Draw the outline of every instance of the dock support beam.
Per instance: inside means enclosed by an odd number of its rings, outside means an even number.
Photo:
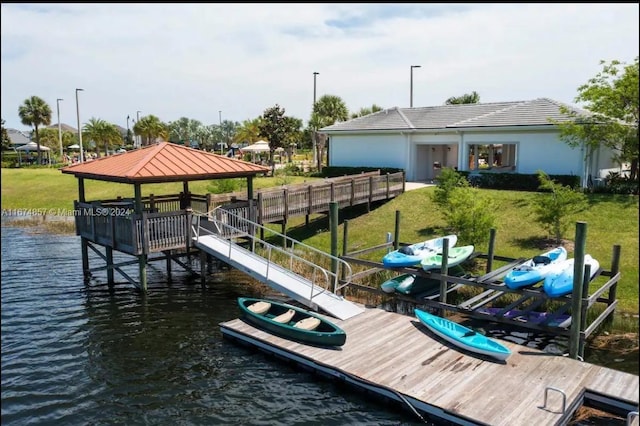
[[[570,330],[570,337],[569,358],[578,359],[580,343],[582,322],[581,317],[581,307],[583,296],[584,263],[586,240],[586,236],[587,226],[586,222],[577,222],[576,227],[574,257],[574,272],[573,281],[572,304],[571,310],[572,320]]]
[[[201,250],[200,253],[200,267],[201,283],[201,287],[204,289],[206,285],[207,267],[208,262],[208,258],[207,253]]]
[[[331,240],[330,247],[332,259],[331,260],[331,271],[337,278],[338,261],[337,263],[338,251],[338,228],[339,224],[338,211],[338,203],[333,201],[330,204],[330,234]],[[333,291],[335,292],[335,286],[335,282]]]
[[[490,231],[490,235],[488,249],[486,272],[487,274],[491,272],[492,270],[492,266],[494,254],[494,253],[496,230],[495,228],[491,228]]]
[[[106,254],[107,272],[107,282],[109,287],[113,287],[114,285],[114,275],[113,264],[114,266],[113,257],[113,248],[106,245],[105,250]]]
[[[142,289],[145,293],[147,290],[147,272],[146,267],[147,259],[147,255],[143,254],[138,256],[139,274],[139,280],[141,291]]]
[[[400,211],[396,209],[395,215],[395,219],[394,240],[394,250],[398,250],[399,246],[399,242],[400,224]]]
[[[446,304],[447,300],[447,292],[448,282],[446,277],[448,274],[448,262],[449,242],[449,238],[444,238],[442,248],[442,261],[440,275],[441,273],[440,290],[439,300],[441,304]],[[446,311],[444,308],[440,308],[439,316],[446,317]]]
[[[611,266],[611,277],[615,276],[619,272],[621,245],[614,245],[613,250]],[[610,289],[607,304],[610,306],[615,302],[617,294],[617,281]],[[614,318],[614,310],[610,315],[607,320],[610,324]]]

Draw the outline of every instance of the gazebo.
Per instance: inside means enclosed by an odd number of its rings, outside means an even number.
[[[169,272],[172,259],[178,262],[172,252],[178,249],[189,250],[190,244],[189,234],[192,211],[208,212],[210,197],[205,194],[199,195],[189,193],[189,181],[240,178],[247,178],[247,200],[253,200],[253,179],[256,175],[269,173],[269,168],[240,160],[167,142],[161,142],[154,145],[62,168],[60,172],[74,175],[78,180],[78,200],[74,202],[74,214],[76,222],[76,233],[81,237],[83,270],[86,276],[90,275],[87,249],[91,248],[105,260],[109,284],[113,284],[113,270],[117,271],[136,286],[136,283],[119,267],[132,262],[117,265],[113,263],[113,250],[137,256],[139,265],[140,285],[146,291],[146,264],[150,253],[163,253]],[[87,201],[85,191],[85,179],[130,184],[134,185],[133,197],[119,197],[114,200],[101,200]],[[183,191],[179,194],[142,197],[142,184],[183,182]],[[107,253],[103,256],[94,245],[104,246]]]

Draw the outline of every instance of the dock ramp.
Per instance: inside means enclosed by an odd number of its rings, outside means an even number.
[[[225,262],[293,299],[316,311],[320,309],[342,321],[364,312],[363,308],[335,293],[349,282],[351,275],[350,265],[343,260],[320,251],[269,229],[270,236],[285,242],[284,247],[276,246],[256,236],[257,232],[262,226],[219,207],[208,214],[194,214],[193,230],[195,247]],[[341,267],[345,278],[339,286],[338,271]],[[321,266],[320,262],[328,263],[330,267]],[[237,242],[243,240],[243,245]]]

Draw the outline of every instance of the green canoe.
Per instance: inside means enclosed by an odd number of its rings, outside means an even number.
[[[308,344],[322,346],[342,346],[346,341],[346,333],[339,327],[326,319],[304,309],[281,302],[264,299],[239,297],[238,304],[242,313],[242,317],[251,324],[284,338]]]

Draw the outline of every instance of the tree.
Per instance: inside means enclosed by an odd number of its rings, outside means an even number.
[[[170,131],[170,141],[183,142],[185,146],[191,146],[191,141],[195,139],[199,129],[202,127],[202,123],[198,120],[190,119],[186,117],[181,117],[178,121],[170,122],[168,126]]]
[[[260,127],[261,117],[257,117],[257,118],[245,120],[242,123],[237,129],[234,137],[233,142],[240,144],[244,143],[251,144],[260,140]]]
[[[1,119],[1,147],[2,151],[8,150],[11,149],[11,141],[8,135],[8,133],[6,129],[5,124],[6,123],[4,119]]]
[[[448,199],[447,208],[443,210],[443,214],[448,225],[458,237],[459,241],[465,244],[472,244],[477,247],[488,242],[490,235],[490,230],[495,227],[496,220],[495,211],[495,205],[492,199],[476,188],[458,186],[451,189]]]
[[[480,102],[480,95],[475,91],[470,92],[472,93],[467,94],[457,97],[452,97],[448,98],[445,102],[446,105],[463,104],[475,104]]]
[[[214,149],[214,142],[216,139],[216,134],[219,133],[219,126],[215,125],[209,125],[207,126],[202,126],[196,131],[195,136],[199,142],[199,148],[205,151],[210,151]]]
[[[227,148],[230,146],[231,142],[235,137],[239,123],[229,120],[222,121],[220,129],[222,138],[220,141],[222,147],[227,146]]]
[[[158,138],[166,140],[169,138],[169,128],[165,123],[161,122],[159,118],[153,115],[149,115],[141,118],[133,126],[134,134],[144,137],[143,145],[148,146]]]
[[[462,175],[450,167],[444,167],[438,177],[438,182],[434,190],[430,194],[432,201],[442,209],[445,210],[449,207],[449,201],[452,190],[457,187],[469,187],[470,185],[468,180]]]
[[[42,164],[42,154],[40,149],[39,126],[44,125],[50,125],[52,112],[50,106],[42,99],[36,96],[32,96],[25,100],[23,105],[19,106],[18,112],[22,125],[33,126],[35,131],[35,136],[37,147],[38,164]]]
[[[569,224],[568,220],[568,216],[584,210],[587,206],[586,196],[581,192],[576,191],[569,186],[564,186],[555,182],[543,171],[539,170],[537,173],[540,184],[539,188],[545,192],[538,195],[534,205],[534,211],[538,222],[555,237],[556,243],[560,243],[565,232]]]
[[[275,170],[274,157],[274,153],[277,148],[284,147],[287,141],[291,139],[291,134],[299,130],[295,128],[297,123],[296,120],[285,116],[285,109],[276,104],[275,106],[265,110],[262,116],[259,126],[260,132],[260,136],[265,138],[269,141],[270,153],[270,163],[273,175]]]
[[[348,118],[348,110],[345,103],[340,97],[333,95],[323,95],[313,106],[312,116],[308,125],[313,126],[315,132],[314,139],[316,146],[317,162],[316,166],[319,172],[322,168],[322,162],[327,136],[318,134],[317,129],[331,125],[337,122],[346,121]]]
[[[383,110],[383,108],[373,103],[371,107],[363,107],[357,112],[352,113],[350,117],[352,119],[353,119],[365,116]]]
[[[441,173],[438,179],[438,184],[430,196],[432,200],[442,212],[448,225],[458,236],[460,241],[478,246],[487,242],[489,238],[491,229],[495,226],[496,218],[494,212],[494,206],[489,198],[477,189],[472,187],[464,176],[452,168],[447,167],[442,169]]]
[[[95,150],[99,155],[99,148],[103,146],[105,155],[107,157],[109,148],[122,144],[123,142],[122,136],[114,124],[109,123],[104,120],[92,117],[83,127],[83,133],[87,138],[95,143]]]
[[[616,60],[610,62],[600,61],[604,68],[597,75],[578,88],[578,95],[574,101],[586,103],[585,109],[589,111],[589,115],[581,114],[562,106],[561,111],[571,117],[571,121],[561,123],[554,121],[560,128],[560,138],[571,146],[578,146],[584,143],[588,150],[588,156],[602,144],[617,153],[616,158],[620,163],[631,162],[630,178],[636,180],[638,175],[639,143],[638,125],[639,117],[639,58],[636,57],[633,64],[628,65]]]

